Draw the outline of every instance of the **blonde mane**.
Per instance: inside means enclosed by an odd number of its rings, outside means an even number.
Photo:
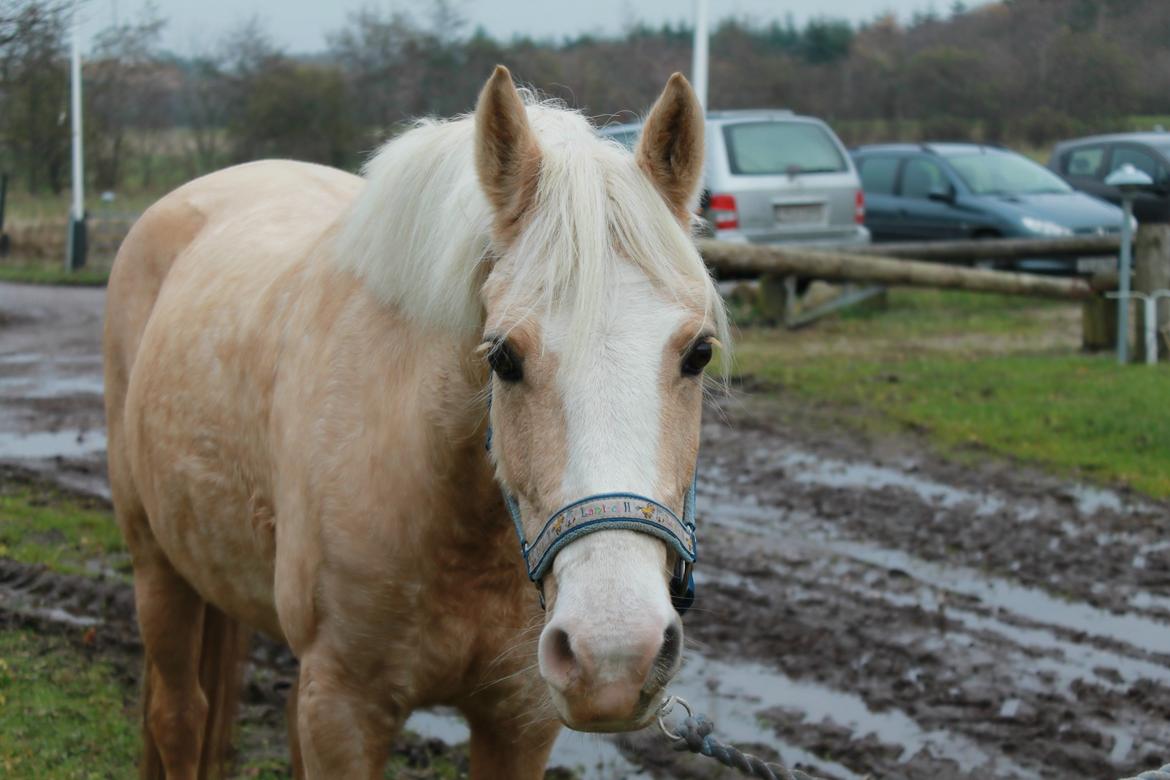
[[[622,257],[640,267],[654,286],[706,311],[724,345],[729,343],[726,317],[721,299],[691,238],[625,148],[600,136],[582,114],[527,96],[527,116],[541,149],[541,167],[535,203],[520,236],[508,250],[511,288],[524,294],[513,303],[529,309],[570,306],[574,333],[584,338],[599,324],[593,321]],[[340,235],[339,259],[380,298],[420,324],[447,330],[479,332],[484,316],[480,294],[493,254],[491,235],[493,213],[478,181],[474,156],[474,117],[469,115],[446,121],[425,120],[383,146],[362,169],[368,183],[347,216]]]

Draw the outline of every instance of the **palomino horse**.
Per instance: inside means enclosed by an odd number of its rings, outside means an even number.
[[[697,459],[704,365],[726,326],[721,302],[688,233],[689,219],[703,169],[703,115],[689,84],[676,73],[655,105],[635,155],[602,138],[575,112],[522,99],[502,66],[486,84],[473,117],[421,124],[383,147],[360,177],[313,165],[274,161],[239,166],[196,180],[160,200],[138,221],[120,250],[110,278],[104,349],[110,478],[118,519],[133,557],[138,615],[145,651],[144,776],[186,780],[211,774],[227,735],[249,626],[288,643],[299,660],[299,683],[289,701],[290,739],[298,777],[380,778],[396,733],[413,708],[454,705],[470,722],[473,778],[539,778],[561,723],[580,730],[629,730],[648,723],[681,659],[682,631],[670,589],[694,554],[684,510]],[[508,508],[528,542],[520,555]]]

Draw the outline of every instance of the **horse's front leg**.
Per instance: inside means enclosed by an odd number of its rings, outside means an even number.
[[[404,720],[403,713],[372,695],[368,680],[360,680],[330,653],[312,650],[302,657],[296,705],[298,744],[306,778],[310,780],[375,780],[381,778],[395,738]]]
[[[526,721],[524,717],[505,717],[498,719],[471,717],[469,721],[471,729],[470,748],[470,780],[542,780],[553,745],[562,725],[555,719],[546,719],[534,724]]]

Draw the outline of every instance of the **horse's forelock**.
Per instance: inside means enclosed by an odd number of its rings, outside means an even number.
[[[362,277],[378,297],[424,326],[479,334],[484,314],[480,290],[493,258],[503,255],[509,265],[509,293],[501,304],[533,314],[569,306],[583,344],[597,328],[598,304],[615,280],[615,263],[632,262],[659,288],[690,306],[704,306],[723,343],[730,344],[722,302],[691,239],[654,186],[624,149],[599,136],[583,115],[523,90],[528,118],[541,149],[540,176],[531,208],[510,247],[492,247],[493,210],[484,194],[475,168],[473,117],[424,122],[383,146],[363,168],[367,184],[345,219],[337,245],[339,262]]]

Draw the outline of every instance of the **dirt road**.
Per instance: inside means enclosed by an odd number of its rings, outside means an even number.
[[[975,451],[954,459],[940,458],[915,435],[861,436],[839,422],[841,415],[779,393],[739,391],[707,411],[701,464],[699,602],[687,619],[687,662],[673,690],[713,717],[723,738],[768,753],[772,746],[787,761],[831,778],[1117,778],[1170,761],[1170,506],[1122,492],[1086,487]],[[102,494],[99,329],[101,291],[0,286],[0,458],[30,466],[72,487]],[[592,778],[715,777],[709,763],[667,751],[655,732],[615,738],[566,735],[554,758]],[[84,584],[31,587],[27,573],[0,571],[0,611],[35,610],[39,620],[98,620],[129,626],[123,594],[86,598]],[[467,737],[458,719],[442,712],[417,714],[408,725],[416,731],[454,743]],[[280,696],[276,684],[252,694],[260,702]]]

